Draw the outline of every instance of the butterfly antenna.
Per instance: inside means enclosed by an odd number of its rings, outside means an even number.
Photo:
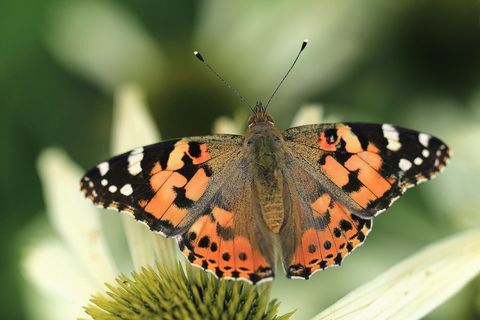
[[[203,64],[219,79],[231,90],[239,97],[241,101],[245,103],[250,109],[255,114],[255,110],[248,102],[239,92],[239,91],[228,82],[206,62],[204,58],[198,51],[194,51],[194,54],[197,59]]]
[[[291,71],[295,65],[300,56],[300,55],[307,45],[309,40],[307,39],[305,39],[302,43],[300,50],[296,57],[291,66],[286,73],[280,82],[277,86],[273,93],[269,99],[265,107],[265,111],[267,109],[271,101],[275,95],[278,90],[281,86]]]

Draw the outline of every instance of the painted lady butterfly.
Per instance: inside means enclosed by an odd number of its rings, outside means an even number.
[[[274,127],[274,123],[262,103],[258,102],[248,124],[249,128],[245,136],[229,135],[216,135],[176,139],[139,148],[101,163],[88,171],[81,181],[81,188],[87,198],[100,206],[128,213],[160,234],[177,239],[180,249],[190,262],[212,272],[219,277],[241,279],[254,283],[273,278],[276,259],[281,256],[286,275],[291,278],[307,279],[315,272],[341,263],[342,259],[362,243],[372,227],[372,219],[391,205],[408,188],[433,177],[446,166],[449,156],[449,149],[443,142],[431,135],[387,124],[342,123],[300,126],[281,132]]]

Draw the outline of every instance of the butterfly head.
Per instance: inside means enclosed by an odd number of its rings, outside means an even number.
[[[249,118],[248,125],[249,128],[260,125],[265,126],[274,126],[274,122],[272,117],[268,114],[266,112],[266,107],[259,101],[257,101],[257,102],[254,109],[254,114]]]

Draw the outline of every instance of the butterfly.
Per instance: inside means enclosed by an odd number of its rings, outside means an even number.
[[[138,148],[100,163],[89,170],[81,180],[81,189],[87,198],[99,206],[125,212],[163,236],[176,238],[181,251],[189,262],[211,272],[221,278],[240,279],[254,284],[273,279],[277,260],[281,259],[287,277],[307,279],[316,272],[339,264],[351,251],[362,244],[372,227],[372,219],[385,210],[409,188],[434,177],[436,173],[443,170],[449,158],[449,148],[440,140],[432,135],[388,124],[348,123],[332,123],[294,127],[282,132],[275,127],[273,120],[261,102],[257,102],[248,123],[248,130],[244,136],[225,134],[174,139]]]

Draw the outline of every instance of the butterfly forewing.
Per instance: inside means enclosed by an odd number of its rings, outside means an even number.
[[[227,135],[187,138],[167,141],[136,149],[101,163],[89,170],[81,181],[81,188],[85,195],[97,205],[133,214],[136,219],[145,223],[153,230],[169,236],[177,235],[191,224],[194,217],[200,215],[205,208],[196,204],[205,194],[211,194],[213,182],[222,179],[226,166],[227,159],[239,152],[242,141],[242,137]]]
[[[310,166],[321,178],[329,180],[331,186],[326,186],[334,195],[336,200],[340,200],[349,209],[361,216],[370,217],[386,209],[408,188],[433,177],[446,166],[449,156],[449,148],[441,141],[432,135],[386,124],[339,123],[335,124],[314,125],[292,128],[285,132],[286,144],[295,149],[297,158]]]

